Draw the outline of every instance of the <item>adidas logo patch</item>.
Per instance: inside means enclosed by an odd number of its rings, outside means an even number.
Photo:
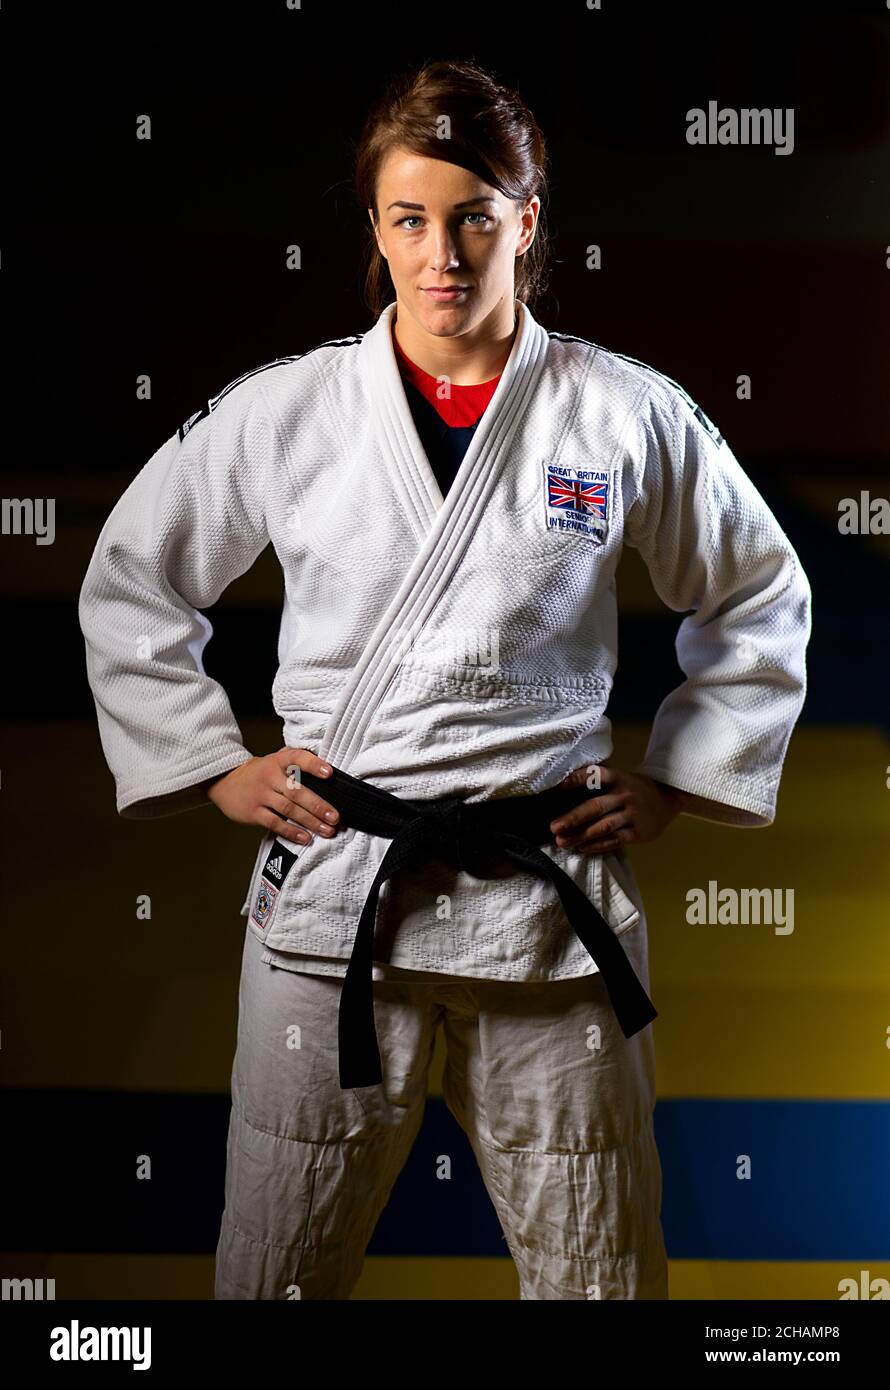
[[[283,856],[279,855],[276,858],[268,860],[265,867],[266,871],[272,875],[280,881],[283,875],[282,872]]]
[[[251,916],[254,922],[264,931],[272,917],[283,884],[298,855],[273,838],[269,851],[261,869],[255,893]]]

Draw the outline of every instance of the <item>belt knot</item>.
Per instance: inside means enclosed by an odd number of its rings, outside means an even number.
[[[478,843],[478,828],[474,830],[472,826],[472,809],[459,797],[446,797],[432,804],[426,814],[436,822],[437,838],[443,854],[457,869],[471,873],[480,847]]]

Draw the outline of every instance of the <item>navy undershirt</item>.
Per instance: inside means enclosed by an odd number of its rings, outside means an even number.
[[[441,417],[436,409],[411,382],[404,381],[406,394],[417,431],[444,498],[450,489],[460,465],[476,431],[479,421],[467,426],[451,426]]]
[[[443,497],[446,497],[486,408],[498,385],[500,375],[486,382],[472,385],[452,385],[450,395],[440,400],[439,380],[422,369],[407,357],[393,331],[392,342],[406,397],[418,435]]]

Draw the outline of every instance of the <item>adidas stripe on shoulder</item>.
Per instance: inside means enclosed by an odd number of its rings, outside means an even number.
[[[215,396],[207,401],[200,409],[195,412],[179,427],[178,436],[181,443],[195,425],[212,413],[227,394],[249,378],[262,372],[298,361],[323,347],[332,346],[352,346],[360,342],[365,334],[357,334],[345,338],[330,340],[317,344],[302,353],[284,356],[245,372],[227,385]]]
[[[639,367],[648,373],[673,387],[685,401],[699,423],[711,437],[717,447],[724,441],[722,434],[717,426],[691,397],[684,387],[664,373],[648,364],[626,354],[620,353],[578,336],[549,331],[548,336],[561,341],[573,341],[597,348],[610,353],[610,355]]]

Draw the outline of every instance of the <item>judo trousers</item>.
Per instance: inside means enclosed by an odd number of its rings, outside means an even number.
[[[521,1300],[667,1299],[667,1255],[660,1220],[662,1177],[654,1136],[655,1072],[652,1024],[627,1040],[620,1031],[599,973],[562,982],[501,982],[427,973],[374,983],[374,1004],[383,1073],[381,1085],[340,1090],[336,1036],[341,979],[295,972],[264,961],[265,946],[248,927],[245,933],[228,1139],[224,1208],[216,1256],[215,1299],[348,1299],[360,1275],[368,1242],[421,1126],[437,1027],[443,1026],[447,1056],[443,1084],[444,1101],[468,1138],[518,1272]],[[622,945],[648,990],[646,920],[622,934]]]

